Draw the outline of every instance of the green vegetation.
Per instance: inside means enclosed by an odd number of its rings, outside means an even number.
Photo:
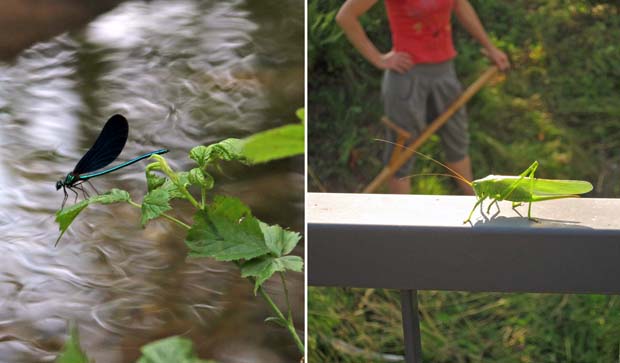
[[[80,343],[79,339],[79,335],[77,327],[71,325],[70,329],[70,337],[66,342],[61,353],[56,359],[56,363],[89,363],[88,358],[82,349]]]
[[[484,88],[467,104],[471,135],[471,153],[476,179],[491,174],[516,174],[537,159],[541,166],[537,175],[542,178],[588,180],[595,186],[589,197],[620,197],[620,7],[616,0],[470,0],[497,45],[509,54],[513,69]],[[422,320],[424,360],[432,362],[618,362],[620,318],[617,297],[596,295],[504,294],[442,292],[423,292],[419,294]],[[381,72],[372,67],[350,45],[333,21],[341,0],[310,0],[309,9],[309,167],[317,179],[309,179],[309,191],[319,191],[318,181],[329,191],[360,191],[382,168],[381,156],[384,145],[372,140],[383,137],[384,130],[379,121],[382,111],[380,95]],[[371,355],[357,356],[354,347],[373,353],[403,354],[399,297],[396,291],[362,289],[310,288],[308,299],[309,362],[379,362]],[[469,85],[490,64],[479,52],[480,46],[461,28],[455,25],[455,43],[459,54],[456,65],[462,84]],[[378,2],[362,20],[364,28],[380,50],[387,51],[391,46],[383,2]],[[449,194],[458,192],[451,179],[439,177],[417,177],[412,180],[412,192],[420,194]],[[442,159],[438,137],[433,137],[420,151]],[[416,163],[416,173],[445,172],[439,167],[420,158]]]
[[[593,196],[620,196],[620,44],[620,9],[615,1],[548,0],[472,0],[490,35],[501,48],[509,53],[513,66],[511,71],[480,91],[467,105],[471,132],[471,154],[476,178],[492,174],[511,174],[524,169],[536,159],[542,164],[540,177],[588,180],[596,186]],[[380,158],[384,145],[373,140],[384,135],[384,127],[378,123],[383,110],[380,98],[381,72],[366,62],[348,42],[333,21],[341,0],[312,0],[309,5],[309,108],[310,112],[308,157],[310,166],[321,183],[330,191],[358,191],[377,174],[383,165]],[[480,46],[463,30],[456,26],[454,38],[459,55],[456,59],[456,67],[463,85],[469,85],[490,63],[479,53]],[[381,50],[389,50],[390,42],[384,8],[380,1],[361,20],[370,37]],[[452,181],[439,177],[420,177],[413,180],[413,193],[456,193]],[[439,140],[434,136],[420,151],[441,158]],[[429,162],[419,161],[415,173],[439,172],[443,170]],[[309,189],[317,191],[317,184],[309,179]]]
[[[192,341],[186,338],[177,336],[173,336],[147,344],[141,348],[142,355],[136,363],[168,363],[172,362],[183,363],[216,363],[215,361],[209,360],[203,360],[197,357],[195,353]],[[91,361],[80,347],[78,329],[72,326],[70,337],[56,361],[58,363],[89,363]]]
[[[533,363],[609,363],[618,361],[620,328],[620,297],[596,295],[520,294],[444,292],[425,291],[418,293],[422,335],[423,361],[437,363],[472,362]],[[400,311],[400,299],[398,291],[390,290],[323,288],[309,288],[308,324],[309,362],[377,363],[386,361],[351,354],[339,344],[339,340],[369,352],[378,352],[404,355]]]
[[[304,352],[304,345],[295,328],[286,285],[285,271],[302,272],[304,259],[290,254],[301,239],[300,233],[286,230],[277,225],[269,225],[255,218],[248,207],[235,197],[207,195],[214,185],[212,169],[218,169],[221,162],[239,162],[248,165],[304,154],[304,141],[303,110],[296,113],[302,122],[261,132],[243,139],[227,139],[211,145],[193,147],[188,156],[197,164],[192,170],[179,172],[172,170],[164,157],[155,154],[152,158],[156,160],[146,167],[146,177],[148,192],[140,204],[134,201],[127,191],[116,189],[101,195],[94,196],[58,211],[56,217],[61,233],[59,240],[79,214],[90,204],[128,203],[141,210],[141,223],[144,227],[152,218],[165,218],[187,230],[185,242],[189,250],[189,257],[207,257],[234,263],[240,270],[241,276],[247,278],[254,286],[254,292],[264,299],[276,316],[265,319],[284,328],[289,332],[302,356]],[[162,340],[156,345],[143,347],[144,357],[138,362],[206,362],[193,356],[190,342],[183,340]],[[282,284],[287,310],[283,313],[261,285],[276,273]],[[192,226],[167,213],[173,209],[169,202],[173,199],[183,199],[196,208]],[[72,329],[72,339],[67,343],[65,352],[59,357],[59,362],[69,363],[89,361],[80,349],[76,333]],[[192,187],[201,192],[198,200],[189,192]],[[174,354],[175,358],[159,353]]]
[[[166,363],[170,362],[189,363],[215,363],[213,360],[203,360],[198,358],[195,354],[192,341],[188,339],[177,336],[173,336],[147,344],[141,348],[142,356],[136,363]]]

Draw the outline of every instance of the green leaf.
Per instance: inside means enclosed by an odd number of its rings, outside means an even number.
[[[192,148],[190,151],[189,157],[193,160],[202,168],[206,167],[207,163],[208,157],[207,147],[202,145]]]
[[[202,169],[198,168],[194,168],[190,170],[188,178],[189,182],[194,185],[199,185],[204,187],[207,189],[212,189],[214,185],[214,178],[207,172]]]
[[[266,322],[272,322],[282,327],[287,328],[288,326],[287,322],[278,317],[269,317],[264,320]]]
[[[59,225],[59,229],[61,233],[55,243],[56,246],[70,225],[80,213],[83,210],[89,205],[93,203],[109,204],[119,202],[130,201],[130,194],[126,191],[118,189],[113,189],[105,194],[94,196],[63,209],[56,212],[56,221]]]
[[[145,196],[143,201],[141,210],[142,210],[141,222],[143,226],[150,220],[159,217],[163,213],[171,209],[169,202],[170,198],[170,195],[167,191],[160,188],[161,189],[156,189],[150,192]]]
[[[190,250],[190,257],[212,257],[218,260],[227,261],[243,259],[249,259],[269,253],[258,220],[252,216],[249,208],[238,199],[230,197],[218,196],[205,210],[197,213],[194,217],[194,223],[188,233],[186,243]]]
[[[144,345],[141,349],[142,355],[136,363],[168,363],[175,362],[182,363],[216,363],[213,361],[199,359],[194,351],[193,344],[189,339],[177,336],[173,336],[168,338],[163,339]]]
[[[254,293],[256,294],[258,288],[276,272],[282,272],[286,270],[301,271],[303,267],[303,261],[300,257],[296,256],[272,257],[274,256],[263,256],[244,262],[241,266],[241,277],[255,277],[255,284]]]
[[[248,162],[241,152],[242,141],[240,139],[230,138],[208,146],[198,146],[193,148],[190,152],[190,158],[198,163],[199,167],[203,169],[209,165],[221,160],[224,161],[231,161],[235,160],[244,163]]]
[[[300,272],[303,270],[304,262],[302,258],[298,256],[283,256],[278,259],[278,260],[286,270],[292,270],[290,271]]]
[[[187,199],[187,196],[179,188],[176,184],[169,179],[166,179],[160,189],[164,190],[169,193],[170,199]],[[191,185],[189,178],[189,172],[180,172],[176,173],[179,183],[187,188]]]
[[[300,155],[304,153],[304,126],[301,124],[293,124],[272,129],[255,134],[243,139],[241,146],[241,153],[253,163],[262,163],[274,160]]]
[[[208,189],[212,189],[214,186],[215,181],[212,175],[209,173],[205,171],[203,171],[203,174],[205,178],[205,187]]]
[[[300,233],[285,230],[277,225],[270,226],[260,221],[260,226],[265,238],[265,242],[271,252],[277,256],[281,256],[290,253],[297,244],[301,238]]]
[[[66,341],[61,354],[57,358],[55,362],[58,363],[89,363],[89,359],[80,347],[79,336],[77,327],[72,325],[70,329],[70,338]]]
[[[194,168],[190,170],[188,178],[189,182],[194,185],[206,186],[206,180],[204,175],[202,169],[198,168]]]
[[[277,263],[274,263],[275,258],[271,256],[261,256],[263,257],[256,258],[246,262],[241,265],[241,277],[254,277],[255,281],[254,294],[256,295],[258,288],[276,272]]]
[[[189,172],[177,172],[176,175],[178,179],[178,183],[185,187],[186,189],[190,187],[191,183],[189,180]]]
[[[305,110],[304,108],[300,108],[296,111],[296,115],[303,124],[305,120]]]
[[[79,214],[82,210],[86,208],[89,204],[88,200],[83,200],[78,203],[62,209],[56,212],[56,221],[59,225],[61,233],[56,242],[57,243],[73,221]]]
[[[110,204],[120,202],[126,202],[131,199],[129,193],[126,191],[115,188],[104,194],[95,196],[88,199],[89,204],[97,203],[106,204]]]
[[[147,190],[149,192],[160,187],[164,184],[167,179],[163,177],[161,177],[147,170],[146,172]]]

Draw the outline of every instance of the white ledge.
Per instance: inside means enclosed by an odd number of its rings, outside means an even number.
[[[541,221],[537,223],[527,220],[527,204],[517,208],[521,215],[512,210],[510,202],[500,202],[500,214],[494,205],[489,216],[479,208],[474,213],[471,224],[462,224],[476,201],[474,197],[454,196],[353,194],[333,194],[309,193],[307,203],[309,284],[323,286],[344,286],[444,290],[535,292],[602,293],[620,293],[620,199],[573,198],[533,203],[531,215]]]
[[[511,209],[511,202],[499,202],[500,213],[497,214],[498,207],[493,206],[488,215],[485,208],[491,203],[485,200],[483,214],[479,206],[475,211],[470,224],[463,224],[475,203],[475,197],[465,196],[368,194],[316,193],[308,193],[307,223],[318,224],[343,224],[360,225],[458,227],[466,228],[488,226],[497,226],[535,228],[563,228],[567,227],[620,230],[620,200],[612,199],[578,198],[562,199],[532,203],[532,216],[539,220],[539,224],[522,217],[527,217],[527,203],[515,209],[522,215]]]

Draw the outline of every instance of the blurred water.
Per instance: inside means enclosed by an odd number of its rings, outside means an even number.
[[[175,169],[186,169],[192,165],[186,154],[193,146],[245,135],[295,121],[294,110],[303,105],[303,2],[296,0],[268,0],[259,2],[182,0],[174,1],[126,1],[81,29],[32,46],[10,63],[0,63],[0,362],[51,362],[66,338],[68,320],[78,321],[83,347],[98,362],[134,362],[143,343],[174,334],[185,334],[193,339],[201,356],[225,362],[296,362],[300,359],[291,339],[282,329],[262,323],[269,312],[263,303],[252,295],[251,285],[238,277],[238,270],[229,264],[206,260],[185,260],[184,231],[165,221],[155,220],[142,230],[137,211],[126,205],[92,206],[77,219],[56,248],[52,246],[59,233],[53,217],[64,196],[53,187],[75,164],[93,142],[109,115],[122,112],[130,122],[129,138],[119,162],[164,146],[172,151],[165,155]],[[217,193],[234,194],[250,204],[258,218],[303,232],[303,158],[295,158],[257,168],[229,167],[217,180]],[[128,190],[139,201],[145,190],[143,171],[146,161],[120,171],[93,180],[99,192],[115,187]],[[303,275],[290,273],[290,288],[297,326],[303,327]],[[180,219],[190,222],[192,209],[181,201],[175,212]],[[266,285],[279,304],[284,299],[277,283]]]

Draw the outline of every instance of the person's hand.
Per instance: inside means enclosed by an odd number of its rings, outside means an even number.
[[[405,52],[401,52],[389,51],[391,52],[381,55],[381,62],[379,68],[385,70],[393,70],[399,73],[405,73],[411,69],[414,65],[410,55]]]
[[[482,53],[486,56],[497,66],[499,70],[504,71],[508,70],[510,68],[510,64],[509,60],[507,56],[504,52],[494,46],[488,49],[482,49]]]

